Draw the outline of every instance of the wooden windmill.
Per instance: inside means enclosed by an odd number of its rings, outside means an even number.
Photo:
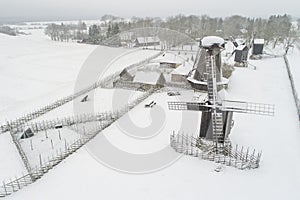
[[[221,49],[223,48],[224,40],[218,37],[207,37],[202,39],[202,46],[206,51],[205,57],[206,65],[208,89],[208,100],[205,102],[168,102],[168,106],[170,110],[184,110],[201,111],[202,115],[200,127],[199,140],[198,146],[201,148],[201,141],[206,141],[205,146],[218,153],[221,153],[223,147],[230,144],[228,139],[233,123],[232,119],[233,115],[233,112],[273,116],[274,114],[274,105],[236,101],[225,100],[221,98],[218,91],[216,70],[215,63],[216,56],[220,56]],[[207,146],[208,142],[212,145]]]

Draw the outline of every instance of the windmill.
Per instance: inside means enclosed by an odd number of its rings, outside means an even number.
[[[190,72],[187,79],[188,81],[194,89],[202,91],[208,91],[208,76],[210,68],[207,67],[207,49],[208,45],[212,45],[211,42],[215,40],[220,43],[220,47],[218,48],[224,48],[225,44],[224,40],[221,38],[213,36],[208,36],[210,37],[206,37],[200,42],[203,44],[201,44],[195,60],[193,68]],[[209,62],[214,62],[214,69],[215,77],[218,89],[225,87],[228,83],[227,79],[222,78],[221,61],[221,57],[220,50],[214,49],[212,49],[214,55],[213,56],[213,60]]]
[[[230,133],[233,123],[232,117],[234,112],[239,113],[246,113],[262,115],[273,116],[274,114],[274,105],[239,101],[224,100],[219,94],[221,89],[217,84],[216,62],[215,59],[220,56],[221,51],[225,42],[222,38],[211,36],[203,38],[201,46],[205,51],[205,63],[207,74],[207,82],[208,92],[207,90],[208,97],[207,101],[201,102],[168,102],[168,106],[170,110],[184,110],[201,111],[202,115],[200,127],[200,131],[197,144],[199,148],[205,151],[212,151],[215,153],[223,153],[225,149],[231,145],[228,136]]]

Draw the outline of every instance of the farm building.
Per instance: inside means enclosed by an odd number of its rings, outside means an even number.
[[[166,81],[166,80],[163,74],[162,73],[154,72],[146,72],[138,71],[135,75],[133,81],[133,83],[138,84],[140,84],[140,87],[144,89],[159,88],[163,87],[165,85]]]
[[[157,37],[137,37],[135,41],[135,45],[136,47],[151,46],[160,45],[160,39]]]
[[[176,68],[181,65],[181,63],[177,63],[179,62],[168,60],[170,61],[164,60],[166,61],[160,61],[160,67],[165,68]]]
[[[133,81],[134,76],[128,72],[129,71],[125,68],[120,74],[119,77],[120,75],[120,80],[125,81]]]
[[[192,69],[192,64],[185,62],[187,63],[185,63],[177,68],[178,69],[173,70],[173,72],[171,74],[171,81],[174,82],[186,82],[187,80],[187,78],[189,74]]]
[[[253,41],[253,45],[252,54],[255,55],[259,55],[263,54],[264,43],[264,39],[254,39]]]
[[[242,45],[238,46],[235,50],[235,56],[234,61],[239,63],[243,63],[247,61],[249,48],[245,45]]]
[[[157,62],[159,63],[161,68],[176,68],[180,66],[181,64],[185,62],[185,59],[176,54],[170,53],[166,53],[164,54],[160,57],[152,61]]]

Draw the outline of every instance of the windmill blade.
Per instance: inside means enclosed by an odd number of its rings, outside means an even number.
[[[222,106],[218,107],[220,110],[227,111],[231,111],[239,113],[246,113],[253,114],[270,116],[274,116],[275,112],[275,106],[271,104],[255,103],[251,102],[235,101],[227,100],[223,100],[222,102]]]
[[[207,111],[211,109],[211,106],[208,105],[204,103],[190,102],[168,102],[168,106],[169,110],[183,110],[200,111]]]

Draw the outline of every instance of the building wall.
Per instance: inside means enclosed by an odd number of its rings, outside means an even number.
[[[186,82],[186,80],[187,76],[183,75],[176,74],[172,74],[171,77],[171,81],[174,82]]]

